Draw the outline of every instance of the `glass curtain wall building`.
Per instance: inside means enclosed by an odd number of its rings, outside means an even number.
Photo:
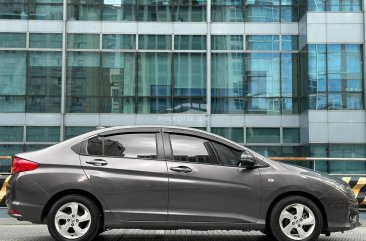
[[[362,157],[366,157],[366,121],[364,87],[365,29],[363,0],[187,0],[174,1],[170,0],[36,0],[8,1],[0,1],[0,156],[39,149],[92,130],[97,126],[131,125],[138,124],[182,125],[207,130],[245,145],[267,156]],[[365,163],[348,165],[342,161],[318,164],[317,169],[332,173],[366,173]],[[0,162],[0,172],[9,170],[9,159]],[[303,163],[311,167],[313,163]]]

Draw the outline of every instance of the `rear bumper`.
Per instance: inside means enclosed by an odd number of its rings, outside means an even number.
[[[8,209],[8,214],[13,217],[19,220],[24,221],[29,221],[33,223],[41,223],[42,212],[44,204],[49,197],[49,194],[47,193],[35,183],[25,174],[19,173],[21,174],[16,174],[11,177],[8,184],[6,194],[6,199],[5,203]]]

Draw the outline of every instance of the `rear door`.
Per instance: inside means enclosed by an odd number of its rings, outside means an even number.
[[[159,128],[152,129],[129,131],[98,136],[89,139],[86,145],[86,155],[81,155],[81,163],[92,184],[111,210],[117,217],[121,221],[166,221],[167,216],[168,194],[168,184],[167,167],[164,158],[162,143],[162,139]]]
[[[178,222],[229,223],[252,223],[257,222],[261,204],[261,179],[258,169],[250,170],[236,166],[242,152],[233,149],[225,145],[202,138],[198,136],[176,133],[164,134],[164,144],[166,152],[169,177],[169,198],[168,221]]]

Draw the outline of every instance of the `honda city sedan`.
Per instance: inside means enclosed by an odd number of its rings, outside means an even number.
[[[118,228],[153,229],[232,230],[259,230],[277,240],[284,241],[300,240],[305,241],[317,240],[320,234],[349,230],[360,226],[357,201],[349,185],[335,178],[307,169],[272,161],[236,143],[213,134],[191,128],[156,126],[124,126],[97,130],[74,138],[42,150],[14,155],[12,161],[12,175],[9,181],[6,197],[6,202],[11,216],[38,224],[47,224],[50,233],[55,240],[67,240],[88,241],[106,230]]]

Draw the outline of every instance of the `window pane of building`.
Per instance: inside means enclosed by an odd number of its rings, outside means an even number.
[[[28,19],[35,20],[62,20],[63,16],[63,0],[36,0],[34,1],[2,1],[0,4],[0,19],[20,19],[24,20]]]
[[[246,1],[245,18],[246,22],[279,22],[280,20],[280,0],[268,1],[270,0],[257,1],[249,0],[251,1]]]
[[[280,54],[264,53],[249,53],[245,55],[245,81],[244,83],[245,95],[249,97],[269,97],[280,96]]]
[[[0,142],[23,142],[23,135],[24,127],[6,126],[0,126]]]
[[[243,36],[241,35],[212,35],[211,40],[211,46],[212,50],[243,50]]]
[[[247,146],[251,149],[255,151],[264,156],[269,157],[281,157],[282,153],[281,151],[281,147],[279,146]]]
[[[96,130],[96,128],[94,127],[65,127],[64,139],[67,140],[85,133]]]
[[[102,20],[107,21],[136,21],[136,1],[132,0],[114,0],[112,1],[104,1],[103,5],[102,6],[103,15],[102,16]]]
[[[174,53],[174,96],[187,96],[191,97],[195,96],[199,97],[206,96],[206,70],[206,54],[196,53]]]
[[[0,156],[11,156],[18,153],[24,152],[24,146],[22,145],[16,145],[2,144],[4,145],[0,145]],[[10,158],[8,159],[4,159],[0,160],[0,173],[10,173],[11,169],[11,160]]]
[[[171,83],[172,79],[172,54],[168,53],[140,53],[138,59],[138,96],[172,96],[172,87]]]
[[[136,49],[136,35],[128,35],[110,34],[104,34],[103,37],[103,49]]]
[[[100,91],[100,96],[102,96],[101,102],[101,112],[106,113],[133,113],[135,104],[131,98],[125,98],[128,96],[135,97],[136,85],[135,81],[136,79],[136,53],[103,53],[102,58],[102,67]]]
[[[174,49],[177,50],[206,50],[206,36],[200,35],[175,35],[174,38]]]
[[[27,137],[27,142],[59,142],[60,140],[60,128],[58,127],[40,127],[28,126],[26,130],[27,132],[26,139]]]
[[[298,36],[296,35],[282,35],[281,38],[282,51],[287,51],[298,50]]]
[[[173,21],[178,22],[206,22],[206,4],[207,0],[177,0],[179,1],[174,1],[174,12]]]
[[[308,0],[308,10],[311,11],[317,11],[315,12],[325,11],[325,2],[327,1],[323,0]]]
[[[299,80],[298,75],[299,74],[298,67],[298,54],[283,53],[281,56],[281,93],[282,97],[297,97],[298,95],[298,84]]]
[[[87,0],[89,1],[81,0],[67,0],[68,2],[68,8],[67,10],[68,20],[84,20],[99,21],[101,18],[100,14],[101,14],[100,0]]]
[[[39,33],[34,33],[36,34],[31,33],[29,36],[29,47],[32,48],[56,48],[61,49],[62,47],[62,34],[60,33],[45,33],[47,34]]]
[[[279,36],[277,35],[248,35],[246,38],[246,46],[247,50],[266,51],[274,51],[279,50]]]
[[[28,83],[27,108],[27,112],[35,112],[39,113],[50,112],[56,113],[61,111],[61,97],[62,67],[62,59],[61,52],[29,52],[29,76]]]
[[[247,143],[280,143],[280,129],[278,128],[249,128],[249,126],[246,130],[246,139]]]
[[[300,132],[299,128],[283,128],[283,143],[287,143],[291,144],[296,143],[300,143]]]
[[[67,37],[67,48],[70,49],[99,49],[99,35],[97,34],[68,34]]]
[[[139,49],[154,50],[171,50],[172,48],[172,44],[171,35],[139,35]]]
[[[244,0],[227,1],[223,0],[213,0],[212,3],[211,12],[211,16],[212,22],[244,22]]]
[[[100,87],[100,76],[101,72],[100,67],[100,54],[92,52],[68,52],[67,61],[67,71],[66,92],[67,100],[66,107],[67,111],[72,113],[76,112],[95,113],[99,111],[98,99]]]
[[[174,8],[173,5],[173,1],[169,0],[160,1],[144,0],[138,0],[138,20],[141,21],[155,21],[168,22],[172,21]]]
[[[24,33],[0,33],[0,48],[25,48],[26,46],[26,34]]]
[[[246,100],[243,98],[237,97],[239,98],[231,98],[213,97],[211,101],[212,111],[213,114],[244,114],[244,109],[246,105]]]
[[[211,130],[212,133],[219,135],[225,138],[229,139],[238,143],[244,143],[244,129],[242,128],[238,128],[220,127],[212,127]]]
[[[0,112],[8,113],[13,112],[25,112],[25,99],[26,77],[26,52],[20,51],[0,51]]]
[[[212,63],[211,68],[212,83],[211,81],[212,89],[212,96],[231,97],[240,97],[244,96],[243,79],[244,58],[244,54],[240,53],[213,53],[211,63]]]

